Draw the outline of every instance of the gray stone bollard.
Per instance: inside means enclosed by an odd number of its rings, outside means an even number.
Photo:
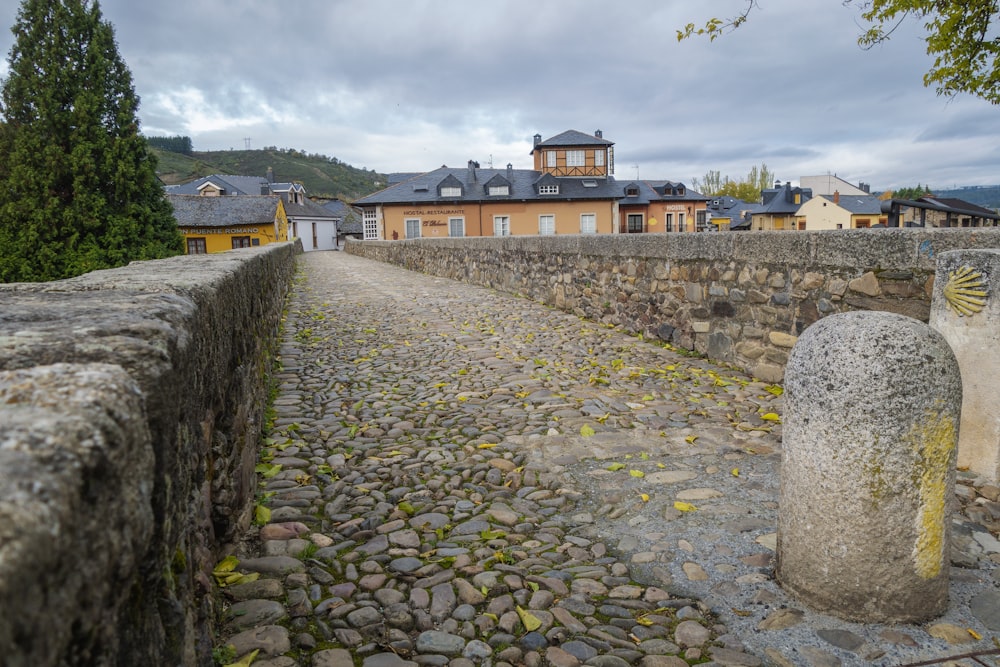
[[[958,468],[970,470],[994,482],[1000,482],[1000,412],[997,408],[997,400],[1000,395],[1000,299],[996,298],[997,288],[1000,284],[1000,250],[957,250],[941,253],[938,259],[930,319],[930,325],[942,334],[956,355],[963,379],[963,401],[958,449]]]
[[[956,447],[961,403],[961,379],[955,356],[941,335],[917,320],[886,312],[850,312],[826,317],[805,330],[793,349],[785,373],[785,406],[777,552],[777,579],[788,592],[816,610],[859,622],[916,622],[937,616],[947,611],[950,537],[947,505],[954,492]]]

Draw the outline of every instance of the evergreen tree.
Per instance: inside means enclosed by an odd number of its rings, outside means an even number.
[[[139,130],[137,111],[139,101],[133,89],[131,74],[118,53],[112,26],[103,20],[97,0],[24,0],[12,31],[16,38],[9,54],[10,72],[0,91],[3,121],[0,131],[0,282],[53,280],[126,264],[134,260],[158,258],[183,253],[183,241],[155,172],[156,162]]]

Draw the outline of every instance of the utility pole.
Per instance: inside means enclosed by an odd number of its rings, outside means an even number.
[[[245,146],[245,150],[250,150],[251,148],[251,137],[245,137],[244,140]]]

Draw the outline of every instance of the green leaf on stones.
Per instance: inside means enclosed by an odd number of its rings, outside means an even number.
[[[402,511],[411,516],[413,516],[416,512],[415,507],[410,503],[406,501],[402,501],[397,505],[398,509]]]
[[[259,504],[255,506],[255,522],[258,526],[262,526],[268,523],[271,517],[271,510],[267,507]]]
[[[644,452],[642,452],[639,457],[641,461],[642,460],[645,461],[649,459],[649,457],[648,453]]]
[[[489,589],[486,585],[482,585],[480,590],[483,595],[488,597],[489,595]]]
[[[516,611],[522,623],[527,631],[531,632],[536,630],[541,627],[542,623],[539,619],[528,611],[516,605]]]
[[[629,471],[631,477],[637,478],[641,478],[645,476],[644,472],[640,470],[633,469]]]
[[[266,463],[262,463],[255,466],[255,472],[259,473],[265,478],[272,478],[282,469],[282,465],[278,464],[270,465]]]
[[[482,614],[482,615],[494,621],[494,622],[498,622],[498,616],[495,614],[487,612],[486,612]],[[487,590],[485,586],[483,586],[484,591],[484,595],[488,592],[488,588]]]
[[[532,589],[533,592],[538,592],[540,587],[538,583],[532,582],[526,582],[527,586]]]
[[[580,433],[582,437],[589,437],[594,435],[595,433],[594,429],[590,426],[585,424],[580,428]]]
[[[607,470],[612,471],[616,471],[624,469],[626,467],[624,464],[617,462],[610,464],[607,468]]]
[[[765,387],[765,390],[775,396],[779,396],[783,395],[783,388],[779,385],[769,385]]]
[[[480,531],[480,539],[488,540],[492,540],[499,539],[503,538],[506,534],[503,530],[487,530],[489,529]]]
[[[261,649],[256,649],[249,653],[240,660],[234,663],[229,663],[223,667],[250,667]]]

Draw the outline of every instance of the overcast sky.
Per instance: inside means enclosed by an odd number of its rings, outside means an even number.
[[[875,191],[921,183],[941,190],[959,185],[1000,185],[1000,109],[969,95],[949,100],[922,86],[922,77],[930,65],[917,20],[904,24],[889,43],[864,52],[856,43],[861,24],[857,7],[834,0],[762,0],[746,26],[712,43],[700,38],[678,43],[674,34],[683,24],[736,15],[745,5],[744,0],[499,0],[291,0],[103,0],[103,16],[114,25],[121,54],[132,71],[146,135],[188,135],[197,151],[273,146],[323,154],[379,172],[422,171],[477,160],[484,166],[531,168],[532,135],[550,137],[570,128],[591,134],[599,128],[615,146],[615,178],[683,181],[689,185],[711,169],[737,179],[762,162],[781,180],[831,173],[851,182],[867,181]],[[20,2],[0,0],[0,24],[12,27]],[[13,36],[5,29],[0,44],[6,56]]]

